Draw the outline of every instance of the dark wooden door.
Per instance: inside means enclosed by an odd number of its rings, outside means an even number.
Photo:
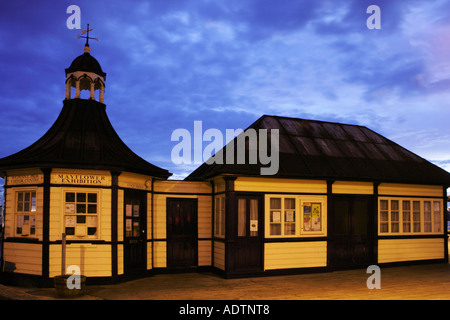
[[[147,209],[146,192],[130,190],[125,190],[124,195],[124,230],[124,266],[126,275],[143,275],[146,271],[146,261],[147,263],[146,247],[147,243],[146,238],[146,221]]]
[[[263,266],[262,253],[262,235],[261,198],[258,196],[238,196],[236,205],[234,230],[231,232],[233,236],[231,258],[232,258],[231,271],[235,273],[249,273],[262,271]]]
[[[373,223],[373,217],[371,216],[372,204],[371,197],[361,196],[355,196],[351,197],[345,196],[334,196],[333,201],[333,206],[330,218],[329,229],[329,263],[331,267],[340,268],[349,268],[366,267],[373,263],[374,250],[373,243],[373,237],[371,232]]]
[[[184,269],[195,268],[198,264],[198,230],[197,221],[198,217],[197,208],[197,199],[173,198],[167,198],[167,267],[175,269]]]

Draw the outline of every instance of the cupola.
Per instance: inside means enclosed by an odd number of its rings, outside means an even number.
[[[95,100],[95,91],[99,90],[98,100],[100,103],[104,103],[104,97],[106,74],[102,69],[98,61],[90,54],[89,39],[99,40],[96,38],[89,38],[89,32],[93,30],[89,28],[89,23],[87,29],[82,31],[82,34],[86,34],[86,36],[77,36],[80,38],[86,38],[86,42],[84,48],[84,53],[73,60],[69,68],[65,69],[66,77],[66,87],[65,100],[72,99],[71,94],[71,88],[75,88],[75,94],[74,98],[77,99],[81,98],[81,91],[86,90],[90,91],[89,100]]]

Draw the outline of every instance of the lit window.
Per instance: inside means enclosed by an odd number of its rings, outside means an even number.
[[[442,216],[441,201],[434,200],[390,199],[380,199],[379,206],[379,232],[382,234],[400,234],[423,233],[442,233]]]
[[[98,193],[74,192],[65,192],[65,233],[69,236],[89,236],[93,237],[97,236],[98,214]]]
[[[36,196],[36,191],[20,191],[16,193],[16,235],[21,236],[35,236],[36,234]]]

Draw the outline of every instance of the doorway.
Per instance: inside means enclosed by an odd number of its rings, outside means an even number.
[[[233,239],[230,245],[231,260],[229,265],[231,273],[256,273],[262,271],[263,267],[262,250],[262,238],[263,232],[262,227],[261,200],[261,196],[236,196],[236,207],[233,226],[231,234]]]
[[[141,276],[146,272],[147,262],[147,257],[146,253],[147,249],[146,232],[147,200],[147,193],[145,192],[133,190],[125,190],[124,193],[124,246],[124,271],[127,276]]]
[[[167,268],[172,269],[189,269],[196,268],[198,264],[198,228],[197,224],[198,214],[197,210],[198,206],[197,199],[181,198],[167,198],[166,207],[167,205]]]
[[[374,240],[372,232],[373,230],[374,219],[372,214],[373,210],[372,199],[370,196],[333,196],[332,205],[332,211],[330,216],[328,238],[329,266],[333,268],[353,268],[366,267],[374,263]]]

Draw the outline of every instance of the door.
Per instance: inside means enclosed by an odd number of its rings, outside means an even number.
[[[263,262],[262,257],[262,239],[261,206],[261,198],[257,196],[237,196],[237,210],[235,211],[234,230],[231,232],[235,240],[231,242],[232,248],[231,254],[232,260],[230,267],[234,273],[240,273],[242,272],[249,273],[262,271]]]
[[[173,198],[168,198],[166,203],[167,207],[167,267],[174,269],[188,269],[197,267],[198,263],[198,250],[197,203],[197,199]]]
[[[126,275],[136,276],[143,275],[146,271],[146,222],[147,208],[146,193],[141,191],[125,190],[124,195],[124,236],[124,271]]]
[[[362,196],[355,196],[351,197],[343,196],[333,196],[333,209],[330,217],[329,230],[329,266],[337,268],[351,268],[366,267],[373,263],[374,251],[374,242],[371,231],[373,224],[373,217],[371,217],[372,202],[370,197]]]

